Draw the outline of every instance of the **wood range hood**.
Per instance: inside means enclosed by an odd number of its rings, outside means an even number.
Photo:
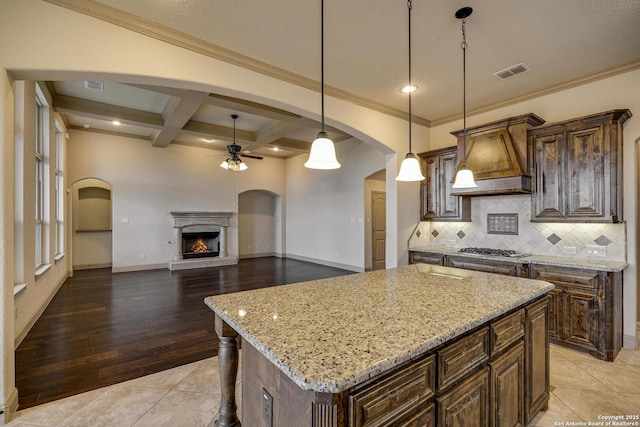
[[[450,194],[460,196],[502,195],[509,194],[524,194],[531,193],[531,176],[527,168],[527,132],[531,127],[542,125],[545,121],[533,113],[529,113],[470,128],[467,128],[466,157],[466,166],[473,172],[477,187],[465,189],[453,189]],[[464,156],[463,139],[463,130],[450,133],[457,137],[458,170],[462,168]]]

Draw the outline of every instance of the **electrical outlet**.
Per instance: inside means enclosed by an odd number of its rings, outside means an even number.
[[[563,248],[563,254],[571,254],[575,255],[577,253],[576,248],[577,247],[572,247],[566,246],[564,247]]]
[[[140,259],[145,259],[145,253],[143,252],[141,253],[140,254]]]
[[[266,423],[266,427],[273,427],[273,399],[271,395],[263,388],[262,395],[263,393],[263,418]]]
[[[599,257],[606,257],[606,247],[604,246],[597,246],[596,249],[596,256]]]

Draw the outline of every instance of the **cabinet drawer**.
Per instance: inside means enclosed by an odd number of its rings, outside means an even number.
[[[520,339],[524,336],[524,326],[525,316],[524,309],[521,310],[495,322],[492,322],[490,326],[491,348],[492,355],[496,354],[508,347],[512,343]]]
[[[409,260],[411,264],[419,263],[423,263],[435,265],[444,265],[444,255],[439,253],[426,252],[414,251],[409,252],[410,255]]]
[[[387,426],[392,421],[396,421],[416,412],[420,412],[427,407],[427,402],[435,393],[435,354],[422,360],[413,363],[388,377],[376,382],[349,396],[349,411],[350,425],[355,427],[374,426]]]
[[[528,277],[528,268],[526,264],[517,263],[485,259],[472,257],[456,256],[450,256],[447,257],[447,266],[452,267],[498,274],[519,277]]]
[[[439,351],[438,356],[438,390],[441,390],[452,384],[473,370],[478,366],[489,359],[489,328],[486,327],[461,339]]]
[[[580,288],[597,289],[599,284],[599,272],[594,271],[554,267],[546,266],[532,265],[532,271],[531,278],[535,279],[548,281],[560,285],[569,286],[575,288]]]

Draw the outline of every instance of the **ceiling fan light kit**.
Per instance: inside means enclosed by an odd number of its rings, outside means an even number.
[[[324,107],[324,0],[321,0],[321,130],[312,144],[309,157],[304,166],[311,169],[322,169],[324,170],[340,168],[340,164],[337,160],[335,152],[335,147],[333,142],[329,137],[326,131],[324,122],[325,118]]]
[[[219,165],[223,168],[232,171],[243,171],[249,168],[247,166],[239,157],[239,153],[242,148],[236,144],[236,121],[239,116],[233,113],[231,116],[234,122],[233,133],[233,143],[227,146],[227,149],[229,153],[229,157]]]
[[[408,92],[409,102],[408,100],[409,108],[408,118],[409,126],[409,151],[402,162],[398,176],[396,177],[396,181],[406,181],[410,182],[421,181],[425,179],[422,173],[420,164],[415,154],[411,152],[412,120],[412,114],[411,89]],[[408,68],[409,72],[408,75],[409,79],[407,87],[413,87],[411,80],[411,20],[412,0],[407,1],[408,11]]]

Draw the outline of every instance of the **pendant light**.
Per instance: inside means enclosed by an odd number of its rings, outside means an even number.
[[[402,162],[398,176],[396,178],[397,181],[420,181],[425,179],[421,172],[420,164],[415,154],[411,152],[412,111],[411,94],[412,90],[408,92],[409,102],[409,112],[408,116],[409,128],[409,151]],[[408,51],[409,79],[408,86],[412,87],[411,76],[411,20],[412,0],[408,0],[407,4],[408,8]]]
[[[233,132],[233,143],[227,146],[227,149],[230,157],[229,157],[219,165],[223,168],[232,171],[243,171],[248,169],[247,165],[241,160],[238,154],[241,148],[241,147],[236,144],[236,121],[239,116],[235,114],[232,114],[231,117],[233,120],[234,125]]]
[[[321,0],[321,129],[316,138],[312,144],[309,157],[304,166],[311,169],[322,169],[324,170],[340,168],[340,164],[336,158],[334,143],[329,137],[325,130],[324,95],[324,0]]]
[[[466,121],[466,50],[468,46],[466,42],[466,18],[471,15],[473,9],[470,7],[465,7],[458,10],[455,15],[457,18],[462,20],[462,33],[463,39],[461,46],[463,53],[463,167],[457,172],[455,181],[451,188],[473,188],[477,187],[473,176],[473,172],[467,168],[466,161],[466,140],[467,136]]]

